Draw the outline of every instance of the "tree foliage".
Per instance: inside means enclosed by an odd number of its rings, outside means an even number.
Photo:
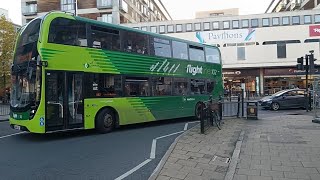
[[[16,34],[13,24],[9,21],[3,16],[1,16],[0,19],[0,75],[2,82],[0,82],[2,88],[8,85],[6,79],[8,79],[8,78],[10,74],[10,68],[12,63],[14,47]]]

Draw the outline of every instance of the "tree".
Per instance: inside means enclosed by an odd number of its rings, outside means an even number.
[[[0,78],[2,75],[2,80],[3,80],[0,87],[0,97],[2,92],[2,94],[4,94],[6,89],[10,84],[7,80],[10,76],[10,68],[12,63],[14,47],[16,34],[13,24],[9,21],[3,16],[1,16],[0,19]]]

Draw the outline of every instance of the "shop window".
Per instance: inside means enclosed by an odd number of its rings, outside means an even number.
[[[149,41],[148,40],[148,35],[142,34],[135,32],[130,32],[128,31],[123,33],[123,43],[124,51],[127,52],[131,52],[141,54],[148,54]]]
[[[182,32],[182,24],[177,24],[176,27],[176,32]]]
[[[249,20],[247,19],[245,19],[241,21],[242,23],[242,28],[248,28],[249,26]]]
[[[229,29],[230,27],[230,22],[228,21],[223,21],[223,29]]]
[[[232,28],[236,29],[239,28],[239,20],[233,20],[232,23]]]
[[[196,23],[194,24],[195,28],[195,31],[201,31],[201,24],[200,23]]]
[[[204,30],[210,30],[210,23],[208,22],[204,22],[203,24],[204,28],[203,26]]]
[[[91,33],[92,43],[93,41],[92,47],[107,50],[120,50],[120,42],[119,31],[117,30],[95,26],[91,26],[91,30],[92,34]]]
[[[305,15],[304,18],[304,24],[311,24],[312,23],[311,20],[311,15]]]
[[[277,46],[277,57],[280,58],[286,58],[286,43],[278,43]]]
[[[251,19],[251,27],[258,27],[259,25],[259,20],[257,19]]]
[[[190,23],[186,24],[186,31],[190,32],[191,30],[192,32],[192,25],[193,24]]]
[[[314,14],[314,22],[316,23],[320,23],[320,14],[316,14],[315,16]]]
[[[205,80],[191,79],[191,95],[204,94],[206,94],[205,85]]]
[[[190,60],[200,61],[204,62],[205,60],[204,52],[203,47],[196,46],[190,45],[189,46],[189,54]]]
[[[141,27],[142,32],[143,31],[147,31],[147,27],[146,26],[142,26],[144,27]]]
[[[148,78],[144,77],[126,77],[125,82],[125,96],[150,96],[150,91]]]
[[[292,23],[293,25],[297,25],[300,24],[300,16],[293,16],[292,19]]]
[[[303,42],[306,43],[311,43],[316,42],[320,42],[320,39],[307,39]]]
[[[272,20],[272,24],[273,26],[277,26],[281,24],[280,23],[279,17],[273,17]]]
[[[153,77],[152,80],[152,88],[151,93],[152,91],[152,96],[168,96],[172,95],[172,78],[168,77]]]
[[[284,16],[286,17],[282,17],[282,25],[289,25],[290,24],[290,20],[288,16]]]
[[[215,64],[220,64],[220,54],[218,49],[216,48],[207,47],[205,48],[206,54],[206,62],[217,63]]]
[[[238,60],[245,60],[245,47],[237,47],[237,54]]]
[[[173,94],[176,95],[187,95],[188,93],[188,79],[184,78],[173,78],[174,84]]]
[[[155,26],[151,26],[150,29],[151,32],[156,33],[157,33],[157,27]]]
[[[152,38],[151,40],[153,44],[153,51],[152,55],[154,55],[164,57],[172,57],[171,52],[171,48],[170,41],[165,39],[156,38]]]
[[[117,75],[103,74],[95,74],[91,73],[89,74],[85,74],[85,78],[86,80],[84,83],[86,84],[84,88],[85,88],[85,93],[87,97],[119,97],[123,95],[122,84],[122,77]]]
[[[168,25],[167,28],[167,32],[169,33],[173,33],[174,31],[174,26],[172,25]]]
[[[262,21],[262,26],[267,27],[265,26],[270,26],[269,18],[263,18]]]
[[[159,28],[159,33],[165,33],[165,26],[164,25],[160,25]]]
[[[173,41],[172,42],[173,56],[174,58],[183,59],[188,59],[188,53],[187,44],[183,42]]]
[[[219,22],[213,22],[213,29],[217,30],[218,28],[219,30]]]

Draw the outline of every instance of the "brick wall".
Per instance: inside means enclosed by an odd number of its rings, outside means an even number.
[[[80,0],[80,1],[78,0],[78,9],[83,9],[92,8],[96,8],[97,6],[97,0]]]
[[[61,8],[60,0],[39,0],[41,1],[37,1],[38,5],[38,11],[39,13],[44,12],[48,12],[54,10],[60,10]]]

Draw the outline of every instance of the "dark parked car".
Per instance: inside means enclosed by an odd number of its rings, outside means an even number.
[[[276,93],[271,96],[267,96],[259,100],[259,103],[262,108],[275,110],[275,111],[280,109],[281,108],[305,108],[306,102],[305,94],[305,90],[301,89],[289,89],[287,90],[283,90]]]

